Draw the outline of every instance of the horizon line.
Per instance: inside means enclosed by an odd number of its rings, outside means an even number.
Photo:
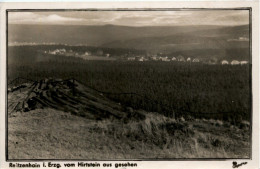
[[[94,25],[78,24],[40,24],[24,23],[9,23],[6,25],[33,25],[50,26],[111,26],[128,27],[176,27],[193,26],[213,26],[224,27],[228,27],[245,26],[249,26],[250,24],[251,23],[247,24],[230,25],[212,25],[208,24],[202,25],[163,25],[155,26],[151,25],[143,26],[135,26],[125,25],[109,24]]]

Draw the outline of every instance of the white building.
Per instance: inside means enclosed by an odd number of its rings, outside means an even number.
[[[240,64],[243,65],[250,63],[247,61],[241,61]]]
[[[61,53],[65,53],[66,51],[66,49],[60,49],[59,52]]]
[[[200,62],[200,60],[196,58],[191,61],[193,62]]]
[[[239,61],[235,60],[234,59],[231,63],[231,65],[239,65],[241,63]]]
[[[128,57],[127,60],[130,61],[134,61],[135,59],[135,57]]]
[[[156,56],[152,56],[151,59],[157,61],[158,59],[158,57]]]
[[[187,62],[191,62],[191,58],[189,56],[187,59]]]
[[[84,54],[85,56],[89,56],[90,54],[90,53],[86,51]]]
[[[246,37],[239,37],[239,41],[248,41],[250,40]]]
[[[54,55],[58,54],[62,54],[66,53],[66,49],[56,49],[53,51],[49,51],[49,54],[53,54]]]
[[[162,57],[161,60],[164,61],[169,61],[171,60],[167,58],[169,57]]]
[[[49,51],[49,54],[55,55],[59,53],[59,50],[57,49],[53,51]]]
[[[144,57],[140,57],[138,60],[138,61],[143,62],[144,61]]]
[[[149,61],[149,59],[145,57],[144,56],[143,61]]]
[[[222,60],[221,63],[223,65],[228,65],[230,63],[226,60]]]
[[[180,54],[177,58],[177,60],[181,62],[185,62],[186,61],[184,57],[181,55]]]
[[[170,60],[175,61],[177,60],[176,57],[171,57],[173,58]]]

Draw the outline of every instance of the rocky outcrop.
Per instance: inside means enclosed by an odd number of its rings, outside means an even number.
[[[115,118],[120,119],[129,116],[128,114],[131,113],[131,114],[136,111],[131,108],[127,108],[132,110],[130,112],[124,111],[125,109],[122,105],[115,102],[107,98],[101,93],[84,85],[73,79],[68,80],[54,79],[45,79],[38,82],[25,83],[8,90],[8,112],[11,113],[15,111],[27,112],[31,110],[37,109],[52,108],[88,118],[93,119]]]

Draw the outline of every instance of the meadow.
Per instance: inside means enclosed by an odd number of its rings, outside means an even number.
[[[181,118],[177,120],[153,113],[146,112],[146,119],[137,121],[133,119],[126,124],[120,120],[110,120],[110,119],[99,121],[92,120],[73,115],[65,112],[47,108],[48,109],[41,109],[33,110],[28,113],[15,112],[8,120],[9,124],[8,135],[8,151],[9,159],[71,159],[94,160],[108,160],[143,159],[150,160],[157,159],[172,160],[176,159],[205,158],[250,158],[250,130],[246,123],[242,129],[227,122],[223,122],[218,120],[209,120],[201,119],[185,120]]]

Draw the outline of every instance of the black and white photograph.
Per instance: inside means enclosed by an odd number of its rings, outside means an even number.
[[[11,9],[6,11],[7,22],[6,93],[7,98],[6,115],[6,156],[8,160],[170,160],[252,159],[252,121],[253,113],[252,67],[252,29],[251,8],[145,8],[75,9]]]

